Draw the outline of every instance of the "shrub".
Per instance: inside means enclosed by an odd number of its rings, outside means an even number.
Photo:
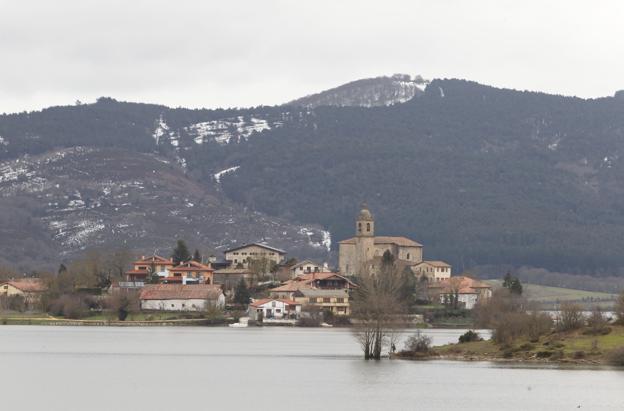
[[[300,318],[299,319],[296,325],[302,327],[319,327],[321,323],[320,319],[316,317],[313,317],[305,316]]]
[[[592,335],[604,335],[608,334],[611,330],[608,326],[608,322],[601,311],[600,307],[597,306],[593,308],[592,312],[587,321],[587,324],[589,328],[586,333]]]
[[[459,337],[459,343],[465,343],[477,341],[481,341],[482,339],[477,332],[476,332],[472,330],[468,330],[468,331]]]
[[[619,296],[616,302],[614,310],[616,315],[617,323],[621,325],[624,325],[624,292],[622,292]]]
[[[585,351],[577,351],[573,353],[573,358],[578,359],[582,359],[586,357],[586,355]]]
[[[624,347],[620,347],[615,349],[609,353],[607,358],[609,362],[611,365],[620,366],[624,366]]]
[[[581,328],[584,324],[584,320],[582,312],[582,308],[577,304],[566,302],[561,304],[557,327],[561,331],[570,331],[575,330]]]
[[[422,334],[419,329],[416,334],[408,338],[405,344],[405,351],[412,353],[428,353],[430,350],[432,341],[430,336]]]
[[[534,311],[528,315],[526,321],[526,335],[531,342],[537,342],[541,336],[545,335],[552,330],[553,326],[553,321],[550,315],[546,313]]]
[[[27,307],[26,301],[24,297],[20,295],[13,295],[9,296],[0,296],[0,310],[8,310],[22,312],[26,311]]]
[[[81,298],[76,295],[64,295],[51,301],[47,311],[54,315],[61,316],[71,319],[78,319],[86,317],[89,312],[82,302]]]

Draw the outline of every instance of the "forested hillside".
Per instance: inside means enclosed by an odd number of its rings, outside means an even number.
[[[248,213],[254,211],[294,223],[305,240],[308,236],[307,227],[317,224],[330,232],[333,243],[352,235],[353,217],[361,201],[367,201],[376,217],[378,234],[407,235],[425,245],[425,257],[448,260],[459,270],[485,264],[527,265],[565,272],[607,275],[624,274],[624,187],[621,182],[624,176],[624,100],[616,97],[590,100],[494,88],[460,80],[435,80],[406,103],[375,107],[340,107],[324,105],[261,107],[245,109],[211,110],[172,109],[162,106],[119,102],[105,97],[94,104],[51,108],[44,111],[0,116],[0,158],[6,172],[0,176],[0,182],[12,179],[7,166],[13,162],[75,146],[109,148],[166,159],[188,180],[203,187],[219,201],[234,202]],[[318,230],[308,239],[314,250],[330,245],[327,236]],[[15,200],[15,192],[5,186],[0,192],[5,201]],[[83,172],[90,173],[88,162],[80,162]],[[118,154],[121,164],[132,156]]]

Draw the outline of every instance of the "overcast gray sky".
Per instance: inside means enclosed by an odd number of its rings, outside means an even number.
[[[0,113],[39,109],[50,105],[71,104],[77,99],[88,103],[103,95],[119,99],[189,107],[226,107],[276,104],[360,78],[397,73],[420,74],[427,79],[450,77],[464,78],[491,85],[587,97],[611,95],[624,86],[624,2],[620,1],[432,0],[428,1],[262,0],[237,1],[41,0],[0,0]]]

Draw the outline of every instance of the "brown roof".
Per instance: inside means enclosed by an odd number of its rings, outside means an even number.
[[[239,269],[235,268],[224,268],[226,269],[222,269],[216,270],[213,272],[216,274],[221,274],[225,275],[236,274],[242,275],[247,274],[251,274],[251,270],[243,268]]]
[[[141,300],[160,300],[183,299],[216,299],[223,293],[219,286],[203,284],[186,285],[180,284],[157,284],[155,285],[147,285],[141,290],[140,297]]]
[[[288,305],[301,305],[301,304],[293,300],[282,299],[264,298],[265,299],[260,299],[250,303],[250,306],[257,307],[261,306],[269,302],[274,301],[279,301],[284,303]]]
[[[179,265],[170,269],[170,271],[214,271],[212,268],[206,265],[200,263],[193,260],[186,262]]]
[[[374,244],[395,244],[399,246],[410,247],[424,247],[419,243],[414,241],[408,238],[399,236],[398,237],[394,236],[375,236],[374,239]],[[338,242],[341,244],[355,244],[355,237],[347,239]]]
[[[436,260],[433,260],[429,261],[423,261],[417,265],[424,264],[428,264],[435,267],[451,267],[451,265],[443,261]]]
[[[152,255],[154,256],[150,256],[146,257],[144,256],[139,259],[132,264],[149,264],[153,263],[158,264],[173,265],[173,263],[172,259],[167,259],[163,257],[156,255]]]
[[[306,273],[296,276],[292,281],[301,281],[309,283],[316,280],[324,280],[329,279],[333,277],[337,277],[339,279],[345,280],[351,287],[356,287],[356,284],[355,284],[345,277],[337,273],[331,272],[318,272],[314,273]]]
[[[456,291],[460,294],[474,294],[479,292],[479,289],[489,289],[493,288],[489,284],[467,276],[459,276],[455,277],[452,277],[430,285],[429,288],[434,289],[439,289],[438,291],[445,293],[455,292]]]
[[[41,279],[37,278],[29,278],[25,279],[21,279],[6,281],[1,284],[8,284],[24,292],[42,292],[47,290],[47,286],[45,284]]]
[[[269,290],[269,292],[293,292],[298,290],[302,288],[311,288],[311,287],[308,282],[296,281],[289,281],[287,283],[275,288]]]
[[[286,251],[283,250],[269,245],[265,243],[259,242],[256,242],[252,243],[246,244],[225,250],[224,253],[226,253],[248,247],[255,246],[279,253],[277,254],[286,254]]]
[[[125,272],[125,274],[140,275],[145,275],[147,276],[149,274],[147,270],[129,270]]]

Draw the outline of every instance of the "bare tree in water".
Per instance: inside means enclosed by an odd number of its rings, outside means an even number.
[[[358,279],[358,287],[354,292],[352,304],[352,316],[354,320],[353,332],[363,351],[364,359],[380,359],[384,348],[392,345],[396,341],[401,329],[405,327],[405,315],[407,311],[407,304],[405,300],[406,287],[410,287],[400,269],[395,262],[393,256],[387,251],[382,258],[381,266],[377,270],[370,266],[361,270]]]

